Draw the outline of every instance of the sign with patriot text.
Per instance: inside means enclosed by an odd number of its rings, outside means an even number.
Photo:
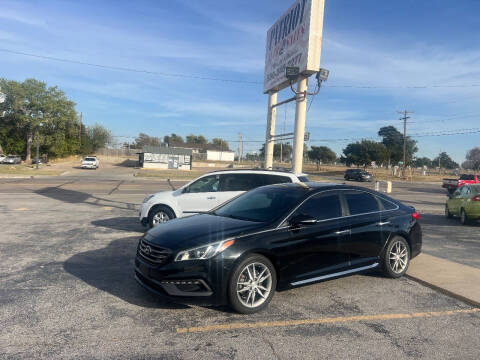
[[[324,0],[297,0],[275,23],[267,32],[267,36],[264,81],[264,92],[275,91],[280,90],[289,85],[285,72],[286,67],[298,67],[300,74],[307,76],[319,71],[322,39],[324,4]]]

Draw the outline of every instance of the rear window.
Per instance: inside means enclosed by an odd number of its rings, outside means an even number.
[[[97,159],[93,158],[89,157],[90,158],[85,158],[85,161],[94,161]]]
[[[264,185],[268,185],[286,183],[291,183],[292,181],[290,177],[278,175],[264,175],[263,177],[264,181]]]
[[[464,174],[460,176],[460,180],[475,180],[475,176],[474,175]]]
[[[384,209],[385,210],[393,210],[398,208],[398,206],[394,203],[382,198],[380,198],[380,202],[381,202]]]
[[[220,191],[247,191],[263,185],[261,176],[258,174],[244,174],[234,173],[232,174],[224,174],[220,175]]]
[[[344,195],[350,211],[350,215],[355,215],[367,213],[375,212],[379,211],[379,206],[377,201],[374,196],[364,192],[351,192]]]

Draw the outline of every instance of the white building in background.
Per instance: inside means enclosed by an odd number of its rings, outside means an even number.
[[[206,150],[206,160],[211,161],[218,161],[233,162],[234,160],[235,152],[231,151],[226,151],[210,150]]]

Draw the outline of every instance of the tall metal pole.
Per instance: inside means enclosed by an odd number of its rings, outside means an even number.
[[[295,126],[294,134],[293,151],[293,172],[298,174],[302,172],[303,164],[303,150],[304,146],[305,126],[306,114],[307,96],[308,78],[301,76],[299,79],[297,87],[297,92],[305,93],[297,95],[296,107]]]
[[[269,93],[267,119],[266,139],[265,144],[265,169],[272,169],[273,165],[274,138],[272,137],[275,135],[276,109],[273,105],[277,104],[277,98],[278,92],[273,91]]]
[[[37,128],[36,135],[36,169],[39,169],[39,135],[38,130]]]

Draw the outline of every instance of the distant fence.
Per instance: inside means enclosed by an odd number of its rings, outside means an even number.
[[[123,148],[115,149],[109,148],[105,148],[103,149],[97,150],[94,155],[101,155],[111,157],[116,157],[135,156],[139,156],[136,154],[142,150],[138,149],[133,149]]]

